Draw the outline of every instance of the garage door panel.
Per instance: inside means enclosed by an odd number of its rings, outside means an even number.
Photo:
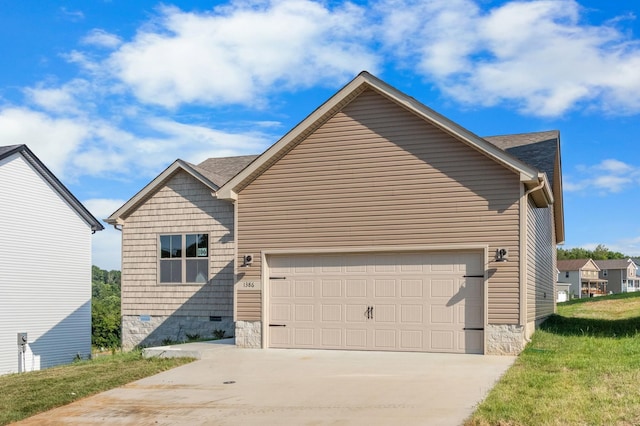
[[[270,338],[270,342],[272,346],[281,347],[288,347],[292,345],[291,334],[291,328],[281,327],[269,327]]]
[[[321,344],[323,348],[341,348],[343,345],[343,328],[322,328],[320,332],[321,332]]]
[[[449,278],[450,279],[431,279],[430,284],[430,293],[431,297],[435,298],[440,297],[444,297],[449,298],[454,296],[457,291],[457,287],[453,279]]]
[[[396,292],[397,284],[395,279],[385,279],[381,280],[375,280],[374,287],[374,297],[380,298],[383,297],[396,297]]]
[[[432,306],[431,311],[430,320],[431,324],[454,324],[454,312],[455,314],[454,308],[450,307],[442,306]]]
[[[424,339],[423,336],[424,332],[419,330],[400,330],[399,335],[399,346],[401,350],[421,351],[424,347],[423,343]]]
[[[294,283],[294,291],[295,297],[300,298],[310,298],[314,297],[314,280],[296,280]]]
[[[291,288],[291,281],[278,280],[271,284],[271,296],[275,298],[280,298],[282,297],[287,298],[292,295]]]
[[[366,314],[368,306],[364,304],[349,304],[345,306],[345,315],[346,323],[365,323],[368,319]]]
[[[372,318],[375,323],[390,323],[394,324],[397,323],[396,312],[396,305],[392,305],[376,304],[373,308],[371,314]]]
[[[424,319],[424,309],[425,309],[423,305],[408,305],[404,304],[400,306],[400,320],[402,324],[422,324]]]
[[[294,311],[295,313],[294,318],[296,322],[314,322],[314,309],[316,307],[312,304],[295,304],[294,307]]]
[[[382,350],[386,349],[389,350],[397,348],[397,330],[389,329],[375,329],[374,332],[374,339],[373,343],[374,349],[378,350]]]
[[[345,282],[346,294],[347,298],[355,298],[359,297],[363,298],[367,297],[367,279],[346,279]]]
[[[365,328],[349,328],[345,330],[345,347],[349,349],[367,349],[369,345],[368,344],[368,338],[367,340],[368,330]]]
[[[342,314],[343,304],[322,304],[320,309],[322,313],[321,318],[323,322],[343,322]]]
[[[316,342],[314,338],[315,330],[312,328],[296,327],[294,331],[294,345],[298,347],[306,346],[307,347],[314,347]]]
[[[400,296],[403,298],[422,298],[423,296],[424,280],[420,279],[413,279],[409,280],[403,279],[405,280],[401,280],[400,287]]]
[[[302,256],[275,256],[266,260],[273,278],[269,282],[269,323],[287,327],[269,327],[268,345],[274,347],[412,351],[457,352],[483,353],[484,297],[484,279],[467,277],[463,275],[480,275],[485,272],[473,265],[482,265],[482,255],[470,253],[379,253],[377,254]]]
[[[292,319],[291,310],[292,312],[293,306],[290,304],[279,304],[273,303],[275,304],[271,304],[271,309],[270,316],[273,321],[291,321]]]
[[[456,352],[455,339],[455,332],[452,330],[432,330],[430,333],[430,346],[431,350],[438,351]]]
[[[340,298],[343,296],[342,289],[342,280],[338,279],[322,279],[321,282],[321,294],[323,298]]]

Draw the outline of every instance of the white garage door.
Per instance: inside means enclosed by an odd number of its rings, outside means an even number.
[[[481,253],[398,253],[274,256],[268,258],[269,271],[268,306],[268,345],[274,348],[301,348],[475,353],[483,353],[483,294],[484,272]]]

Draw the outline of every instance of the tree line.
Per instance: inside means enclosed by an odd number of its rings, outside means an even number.
[[[604,244],[598,244],[594,250],[589,250],[582,248],[563,249],[558,247],[557,252],[557,260],[580,259],[606,260],[613,259],[626,259],[630,257],[622,253],[609,250]]]
[[[92,345],[97,348],[109,348],[113,349],[121,346],[121,272],[116,270],[109,271],[103,270],[96,266],[92,266]]]

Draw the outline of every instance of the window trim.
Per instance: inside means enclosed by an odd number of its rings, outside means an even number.
[[[206,285],[211,279],[211,268],[212,250],[211,233],[207,231],[196,230],[187,232],[169,232],[157,233],[156,244],[156,283],[159,285]],[[187,256],[187,236],[194,235],[207,235],[207,256]],[[206,280],[202,282],[195,282],[187,281],[187,262],[191,260],[206,260]],[[181,270],[181,279],[179,282],[161,281],[161,270],[163,261],[171,261],[175,262],[180,260]],[[162,257],[162,246],[161,239],[168,236],[180,236],[181,245],[179,257]]]

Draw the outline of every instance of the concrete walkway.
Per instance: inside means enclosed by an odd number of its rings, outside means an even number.
[[[197,353],[199,361],[76,402],[23,421],[23,425],[319,425],[460,425],[471,413],[495,383],[512,364],[516,357],[414,353],[257,349],[241,349],[226,343],[198,343],[154,349],[169,357],[180,351]]]

